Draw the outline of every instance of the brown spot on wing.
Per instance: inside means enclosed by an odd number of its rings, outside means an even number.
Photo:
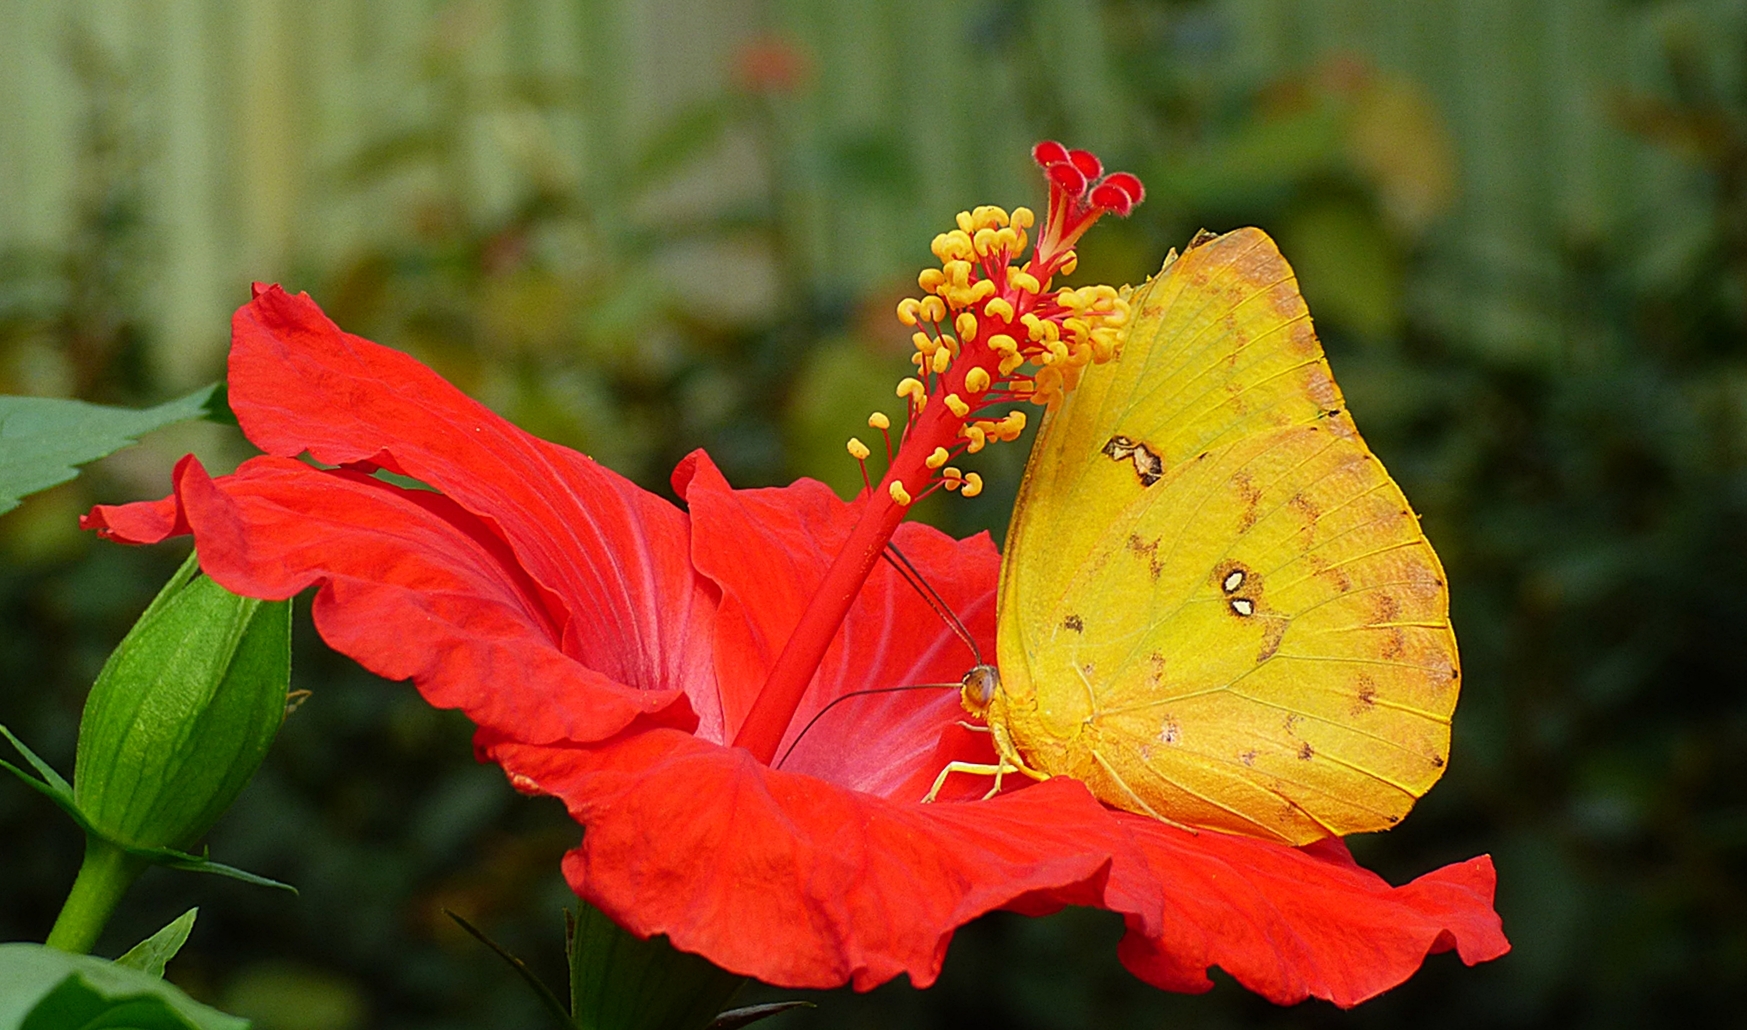
[[[1358,715],[1375,708],[1378,691],[1374,681],[1369,676],[1361,674],[1358,679],[1358,686],[1353,714]]]
[[[1254,484],[1248,473],[1241,471],[1233,475],[1231,482],[1242,501],[1244,507],[1239,519],[1239,533],[1246,532],[1253,527],[1257,519],[1261,492]]]
[[[1136,441],[1124,435],[1114,435],[1100,448],[1100,453],[1118,462],[1130,460],[1142,487],[1149,487],[1162,478],[1163,460],[1143,442]]]
[[[1147,662],[1149,669],[1148,677],[1152,684],[1157,685],[1163,681],[1166,663],[1166,659],[1161,653],[1154,651],[1148,655]]]
[[[1301,760],[1310,760],[1315,753],[1311,743],[1305,742],[1300,749],[1297,756]]]
[[[1127,544],[1128,550],[1138,556],[1145,556],[1148,563],[1150,576],[1155,580],[1162,574],[1162,563],[1158,556],[1159,541],[1155,539],[1149,542],[1143,541],[1138,535],[1131,535],[1128,539]]]
[[[1078,633],[1084,633],[1084,628],[1083,621],[1079,615],[1075,614],[1069,614],[1062,620],[1062,628]]]
[[[1256,661],[1259,664],[1268,660],[1278,651],[1285,633],[1290,624],[1289,619],[1275,617],[1268,620]]]

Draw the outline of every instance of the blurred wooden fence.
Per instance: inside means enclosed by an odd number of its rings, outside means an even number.
[[[1130,107],[1104,35],[1136,11],[1122,4],[1103,17],[1093,0],[499,0],[3,0],[0,24],[0,247],[53,248],[72,222],[89,93],[68,53],[88,39],[126,89],[125,111],[140,134],[148,211],[157,230],[155,304],[164,368],[173,383],[208,374],[223,343],[226,315],[253,278],[298,280],[371,239],[406,230],[408,198],[443,175],[463,184],[474,217],[489,218],[543,176],[607,203],[646,145],[683,113],[723,91],[753,40],[778,32],[803,44],[811,82],[781,107],[782,175],[809,275],[854,290],[914,267],[940,219],[964,203],[1032,195],[1024,151],[1041,131],[1123,153]],[[1448,310],[1499,323],[1466,327],[1481,338],[1518,339],[1532,319],[1551,247],[1565,235],[1637,233],[1654,245],[1700,185],[1690,167],[1621,133],[1607,109],[1610,95],[1657,89],[1663,72],[1653,38],[1677,18],[1699,34],[1739,18],[1741,5],[1720,0],[1654,7],[1614,0],[1221,0],[1171,11],[1226,35],[1213,76],[1256,85],[1345,51],[1424,85],[1448,121],[1460,159],[1460,201],[1437,235],[1439,258],[1460,265],[1463,296],[1442,299]],[[730,206],[769,194],[757,140],[734,136],[665,197],[669,208]],[[421,141],[443,157],[387,176],[354,174],[368,154],[385,163]]]

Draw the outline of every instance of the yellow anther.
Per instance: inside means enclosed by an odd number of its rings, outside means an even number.
[[[997,248],[997,239],[996,230],[986,227],[976,229],[973,239],[973,246],[978,256],[986,256],[994,252]]]
[[[1052,363],[1064,361],[1070,357],[1070,349],[1067,344],[1059,340],[1051,340],[1047,346],[1047,352],[1052,359]]]
[[[995,352],[1001,354],[1017,353],[1018,345],[1011,335],[997,333],[990,336],[987,345]]]
[[[996,288],[992,280],[986,279],[981,279],[971,285],[966,306],[980,302],[996,293]]]
[[[1040,293],[1042,288],[1038,279],[1028,272],[1010,267],[1008,274],[1008,280],[1009,284],[1020,290],[1034,294]]]
[[[1000,421],[1000,429],[1001,439],[1009,441],[1017,439],[1022,433],[1027,423],[1026,414],[1022,411],[1015,410],[1010,412]]]
[[[870,456],[871,452],[869,448],[857,438],[851,437],[847,443],[847,450],[852,457],[859,461],[864,461]]]
[[[1027,229],[1035,224],[1035,216],[1030,208],[1022,206],[1014,209],[1010,217],[1010,225],[1020,229]]]
[[[913,377],[906,377],[897,385],[896,396],[911,400],[919,406],[926,398],[926,391],[924,385],[917,379]]]
[[[995,297],[987,302],[984,308],[984,312],[988,317],[1005,322],[1011,322],[1014,316],[1014,310],[1010,302],[1003,298]]]
[[[931,469],[937,469],[944,465],[950,456],[948,451],[943,447],[936,447],[934,451],[925,459],[925,466]]]
[[[965,288],[969,286],[969,279],[972,269],[972,265],[968,260],[957,259],[944,262],[943,270],[949,282],[956,287]]]
[[[978,321],[973,313],[966,311],[960,313],[955,320],[954,325],[961,339],[974,339],[978,329]]]
[[[944,302],[939,296],[930,296],[922,299],[920,306],[920,315],[922,320],[931,323],[938,323],[945,318],[947,310]]]
[[[1077,269],[1077,252],[1071,250],[1059,267],[1059,272],[1064,275],[1070,275]]]
[[[953,355],[951,351],[943,347],[935,352],[931,359],[931,368],[934,373],[939,374],[944,373],[950,365]]]
[[[876,411],[870,414],[867,421],[869,426],[874,429],[885,430],[890,428],[890,419],[884,413]]]
[[[1003,356],[997,366],[998,372],[1003,376],[1009,376],[1025,363],[1025,358],[1017,353],[1008,353]]]
[[[987,434],[980,428],[974,425],[967,425],[961,429],[960,434],[968,441],[967,452],[976,453],[983,449],[987,441]]]
[[[912,502],[912,498],[900,480],[894,480],[889,486],[889,493],[893,501],[902,506],[909,506]]]
[[[991,378],[986,370],[981,367],[973,367],[967,373],[965,379],[965,389],[972,394],[980,394],[987,390],[991,383]]]
[[[979,474],[973,471],[966,474],[964,478],[964,484],[961,491],[962,496],[973,497],[981,493],[983,486],[983,481]]]
[[[939,339],[941,346],[955,357],[959,354],[960,350],[959,342],[957,338],[951,335],[942,335]]]
[[[948,393],[943,401],[956,417],[962,418],[969,414],[970,408],[968,404],[955,393]]]
[[[946,279],[944,272],[937,268],[927,268],[918,274],[918,286],[927,293],[933,294],[945,283]]]
[[[898,319],[903,325],[912,326],[917,325],[920,306],[920,301],[913,298],[905,298],[899,302],[896,309]]]
[[[1053,366],[1040,368],[1033,380],[1033,391],[1030,399],[1033,404],[1046,405],[1062,396],[1064,379],[1061,371]]]
[[[940,349],[941,345],[939,341],[924,332],[919,331],[912,335],[912,341],[916,349],[925,355],[931,355]]]
[[[910,356],[910,363],[917,368],[919,373],[925,369],[929,358],[921,353],[917,353]]]
[[[973,230],[974,226],[973,217],[971,211],[961,211],[957,213],[955,220],[957,225],[962,232],[968,233]]]
[[[1028,339],[1032,342],[1036,342],[1042,339],[1044,334],[1043,321],[1034,314],[1028,312],[1020,317],[1020,323],[1027,331]]]

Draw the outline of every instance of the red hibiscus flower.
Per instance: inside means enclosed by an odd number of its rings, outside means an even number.
[[[176,467],[173,495],[159,502],[95,508],[85,523],[111,539],[142,544],[192,532],[206,572],[239,594],[284,599],[314,584],[316,625],[330,644],[386,678],[411,678],[431,704],[461,709],[478,725],[477,748],[524,791],[559,796],[587,832],[563,866],[575,891],[637,935],[659,934],[731,971],[787,987],[873,986],[904,973],[919,987],[934,981],[955,928],[994,908],[1037,914],[1076,904],[1122,912],[1129,930],[1119,957],[1140,978],[1169,990],[1205,991],[1214,964],[1276,1003],[1316,996],[1350,1006],[1404,981],[1431,952],[1453,949],[1470,965],[1509,950],[1491,906],[1495,874],[1486,856],[1447,867],[1396,888],[1356,865],[1339,839],[1299,848],[1210,832],[1195,834],[1102,806],[1076,781],[1018,782],[988,801],[972,777],[957,777],[936,804],[919,802],[947,761],[992,762],[989,737],[966,731],[951,691],[866,694],[826,707],[855,690],[958,680],[973,659],[919,595],[877,557],[892,538],[991,654],[998,555],[985,535],[961,541],[900,520],[910,500],[928,489],[979,485],[939,460],[1016,432],[1010,422],[979,421],[965,400],[1072,387],[1058,377],[1019,378],[1008,338],[957,320],[951,366],[922,350],[909,424],[886,477],[849,504],[811,480],[780,489],[734,490],[700,451],[673,474],[683,511],[570,450],[527,436],[407,356],[340,331],[307,297],[267,286],[234,317],[229,398],[246,435],[267,453],[216,481],[190,456]],[[989,289],[941,283],[941,297],[971,300],[1002,324],[1080,319],[1061,349],[1097,346],[1098,314],[1121,314],[1089,293],[1076,311],[1054,311],[1043,289],[1091,218],[1138,201],[1139,183],[1040,148],[1052,175],[1052,222],[1033,261],[994,292],[1020,303],[988,308]],[[1019,230],[993,244],[1024,246],[1022,218],[976,214]],[[430,486],[407,489],[376,475],[381,469]]]

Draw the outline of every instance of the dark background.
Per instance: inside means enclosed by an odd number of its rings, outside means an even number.
[[[1105,913],[986,918],[959,933],[938,986],[827,994],[770,1027],[1656,1026],[1729,1018],[1747,991],[1747,31],[1740,4],[1687,2],[865,2],[291,3],[124,5],[29,2],[1,12],[0,391],[144,405],[220,375],[227,314],[257,277],[309,290],[344,327],[413,352],[530,430],[584,449],[657,491],[681,454],[705,446],[738,486],[818,476],[846,491],[856,475],[841,446],[904,371],[905,336],[889,313],[956,209],[1043,201],[1027,147],[1055,135],[1143,176],[1151,193],[1134,218],[1089,237],[1077,281],[1137,281],[1198,228],[1266,227],[1293,262],[1356,420],[1417,507],[1448,569],[1466,676],[1449,773],[1399,830],[1351,841],[1360,859],[1397,881],[1483,851],[1494,855],[1511,955],[1476,970],[1440,955],[1407,985],[1348,1014],[1319,1003],[1276,1010],[1225,979],[1205,997],[1165,996],[1132,979],[1114,959],[1120,923]],[[259,777],[209,839],[214,857],[299,885],[301,897],[156,870],[128,897],[99,950],[111,956],[195,903],[202,917],[171,979],[274,1030],[543,1025],[521,985],[438,911],[462,911],[558,983],[565,890],[556,862],[578,833],[555,802],[523,800],[471,756],[468,725],[324,650],[304,608],[292,684],[315,694],[289,721]],[[205,425],[166,431],[0,519],[0,720],[69,772],[79,709],[95,670],[182,555],[94,543],[74,528],[89,503],[161,496],[171,460],[189,448],[221,468],[250,453],[235,431]],[[42,939],[76,870],[80,838],[54,808],[21,787],[0,784],[0,939]],[[927,506],[924,517],[958,533],[1004,526],[1024,449],[991,448],[984,499]]]

